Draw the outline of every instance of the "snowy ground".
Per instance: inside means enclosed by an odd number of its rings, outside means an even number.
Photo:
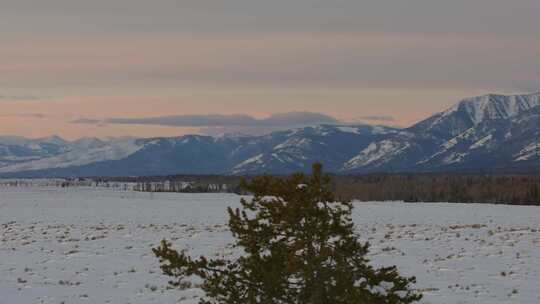
[[[238,205],[239,197],[234,195],[212,194],[159,194],[124,192],[104,189],[0,188],[0,304],[38,303],[196,303],[200,293],[197,289],[169,290],[150,249],[164,238],[172,240],[175,245],[189,248],[197,254],[228,254],[226,244],[231,240],[226,227],[225,207]],[[372,243],[372,261],[379,265],[397,265],[404,274],[418,276],[417,287],[425,293],[424,303],[540,303],[540,207],[497,206],[489,205],[376,203],[357,203],[355,213],[355,220],[362,236]]]

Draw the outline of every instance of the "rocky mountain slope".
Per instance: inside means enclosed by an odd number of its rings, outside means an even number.
[[[437,114],[406,129],[363,125],[348,126],[340,125],[324,125],[277,132],[262,136],[225,136],[217,137],[190,135],[174,138],[128,139],[109,139],[105,140],[86,138],[70,142],[57,137],[30,140],[17,137],[0,137],[0,177],[41,177],[112,176],[191,174],[234,174],[241,175],[267,173],[280,174],[308,170],[313,162],[322,162],[328,171],[345,174],[381,172],[487,171],[531,171],[540,170],[540,93],[514,96],[488,95],[465,99],[449,109]]]
[[[538,167],[540,159],[536,153],[540,148],[540,94],[510,96],[488,95],[466,99],[444,112],[436,114],[392,137],[372,144],[346,163],[342,169],[346,171],[357,172],[391,171],[441,171],[464,170],[508,170]]]
[[[400,131],[396,128],[363,125],[357,126],[341,126],[323,125],[273,133],[262,136],[228,136],[216,137],[193,135],[171,138],[160,138],[98,142],[89,145],[81,150],[79,141],[73,142],[60,142],[48,150],[38,149],[31,150],[32,158],[23,159],[27,153],[20,153],[10,144],[8,153],[0,155],[0,176],[9,177],[45,177],[158,175],[181,174],[231,174],[288,173],[300,170],[308,170],[313,162],[318,161],[324,162],[329,171],[339,171],[343,163],[373,142],[395,135]],[[45,140],[26,140],[38,146]],[[27,141],[23,144],[15,147],[25,147]]]

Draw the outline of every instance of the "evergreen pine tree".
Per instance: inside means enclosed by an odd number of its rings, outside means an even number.
[[[369,244],[359,242],[351,216],[353,205],[349,202],[338,202],[330,190],[330,178],[322,175],[322,167],[316,164],[310,177],[297,173],[287,180],[268,176],[256,178],[249,182],[243,182],[243,188],[253,194],[252,200],[241,199],[242,209],[229,209],[229,227],[236,240],[235,247],[242,250],[243,256],[236,259],[209,259],[205,257],[191,258],[186,251],[177,251],[171,248],[171,244],[165,241],[153,251],[160,260],[163,273],[173,278],[172,285],[181,286],[188,277],[197,276],[202,279],[202,288],[206,294],[206,299],[201,300],[201,304],[257,304],[261,303],[278,304],[402,304],[417,302],[422,296],[411,290],[411,285],[416,279],[401,277],[395,267],[376,269],[370,265],[367,256]]]

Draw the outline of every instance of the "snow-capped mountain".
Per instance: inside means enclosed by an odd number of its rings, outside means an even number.
[[[526,168],[525,162],[530,162],[534,168],[538,168],[540,158],[533,155],[532,148],[536,149],[535,143],[540,141],[540,93],[536,94],[507,96],[499,95],[488,95],[465,99],[456,105],[421,122],[388,139],[374,143],[350,160],[344,166],[342,170],[356,172],[391,171],[433,171],[456,170],[509,170]]]
[[[122,176],[145,175],[194,174],[248,174],[271,173],[288,173],[300,170],[309,170],[311,164],[317,161],[324,162],[329,171],[338,171],[346,161],[371,143],[399,133],[397,128],[361,125],[357,126],[344,126],[322,125],[272,133],[264,136],[224,136],[216,137],[193,135],[171,138],[157,138],[119,141],[103,141],[86,139],[59,145],[56,153],[42,154],[35,159],[13,163],[0,163],[0,175],[5,176],[47,177],[54,176]],[[10,157],[0,155],[0,162]]]
[[[312,162],[323,162],[327,170],[336,172],[340,170],[342,164],[353,156],[355,152],[367,147],[372,142],[395,134],[399,131],[393,128],[373,126],[322,126],[305,128],[282,133],[278,141],[268,149],[240,163],[233,167],[231,173],[236,174],[248,174],[268,172],[285,173],[309,170]]]
[[[37,139],[28,139],[17,137],[0,137],[0,174],[4,173],[39,170],[57,168],[65,168],[99,162],[106,160],[117,160],[122,159],[135,152],[142,147],[135,139],[116,139],[102,140],[94,138],[84,138],[71,142],[64,140],[56,135],[52,137]]]
[[[299,171],[308,171],[312,162],[322,162],[328,171],[346,174],[377,172],[424,172],[443,171],[540,170],[540,93],[514,96],[490,95],[470,98],[407,129],[362,125],[345,126],[341,125],[324,125],[277,132],[261,136],[227,135],[216,137],[193,135],[171,138],[127,139],[106,139],[85,138],[74,141],[66,141],[56,136],[34,140],[17,137],[0,137],[0,176],[13,177],[129,176],[187,174],[233,174],[244,175],[266,173],[283,174]]]
[[[472,127],[476,126],[486,121],[497,121],[511,119],[535,107],[540,106],[540,93],[535,94],[521,95],[514,95],[510,96],[490,94],[482,96],[469,98],[463,100],[446,111],[437,114],[411,127],[410,131],[417,133],[428,133],[443,138],[453,137],[458,135]]]

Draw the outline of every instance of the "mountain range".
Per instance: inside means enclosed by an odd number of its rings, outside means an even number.
[[[263,136],[227,135],[217,137],[194,135],[169,138],[114,138],[106,139],[84,138],[70,142],[56,136],[39,139],[29,139],[18,137],[0,137],[0,177],[71,177],[94,176],[130,176],[192,174],[219,174],[246,175],[266,173],[283,174],[298,171],[307,171],[312,163],[317,161],[323,163],[327,171],[343,174],[358,174],[378,172],[448,172],[539,171],[540,167],[540,93],[508,96],[492,94],[464,99],[450,109],[434,115],[408,128],[364,125],[321,125],[271,133]]]

